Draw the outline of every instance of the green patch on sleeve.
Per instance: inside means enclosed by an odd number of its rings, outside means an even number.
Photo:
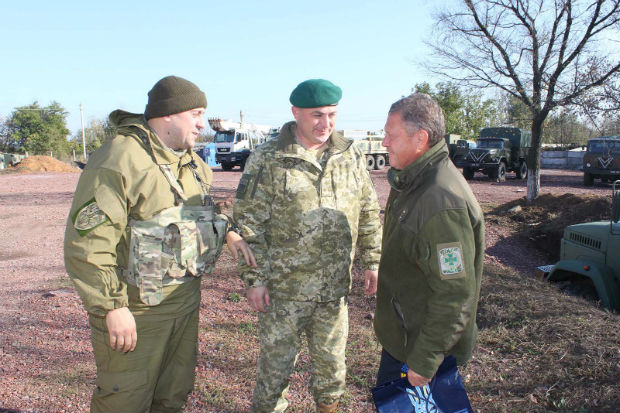
[[[96,202],[95,198],[92,198],[77,209],[73,214],[72,219],[74,227],[81,236],[84,236],[98,226],[109,220],[107,216],[99,207]]]
[[[443,279],[452,279],[465,277],[466,273],[464,268],[462,248],[460,242],[453,243],[437,244],[437,253],[439,261],[440,277]]]

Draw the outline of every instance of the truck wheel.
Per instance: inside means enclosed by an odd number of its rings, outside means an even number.
[[[526,162],[522,161],[521,160],[519,167],[519,168],[516,172],[517,179],[523,179],[527,178],[527,172],[528,174],[527,166]]]
[[[375,169],[380,170],[384,169],[384,168],[386,164],[385,157],[382,155],[376,155],[375,164]]]
[[[371,170],[375,169],[375,160],[373,156],[371,155],[366,155],[366,164],[367,170],[371,171]]]
[[[473,179],[474,175],[475,172],[473,168],[468,167],[464,167],[463,170],[463,175],[467,181]]]
[[[228,171],[232,170],[232,169],[234,165],[230,163],[221,163],[221,166],[224,171]]]
[[[591,174],[587,172],[584,172],[584,186],[592,186],[593,184],[593,180],[594,180]]]
[[[506,166],[504,162],[500,162],[500,164],[498,166],[496,174],[496,181],[499,182],[505,182],[506,178]]]

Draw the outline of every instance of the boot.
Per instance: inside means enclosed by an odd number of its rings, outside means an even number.
[[[318,403],[317,406],[317,413],[338,413],[338,401],[336,401],[330,404]]]

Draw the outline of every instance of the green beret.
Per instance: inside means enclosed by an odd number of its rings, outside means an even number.
[[[335,105],[338,103],[342,96],[342,89],[326,79],[309,79],[299,84],[292,92],[290,96],[290,103],[294,106],[301,108],[310,108]]]

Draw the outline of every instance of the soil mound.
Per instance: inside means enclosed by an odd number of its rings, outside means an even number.
[[[540,195],[532,205],[527,205],[525,198],[519,199],[505,204],[489,213],[499,218],[503,225],[516,226],[521,235],[530,239],[550,258],[554,260],[559,259],[560,247],[560,241],[563,235],[564,228],[569,225],[586,222],[609,220],[611,209],[611,190],[609,196],[605,197],[595,195],[566,193],[561,195],[547,194]]]
[[[35,155],[36,156],[31,156],[24,159],[14,168],[15,171],[20,172],[81,172],[81,170],[49,156]]]

